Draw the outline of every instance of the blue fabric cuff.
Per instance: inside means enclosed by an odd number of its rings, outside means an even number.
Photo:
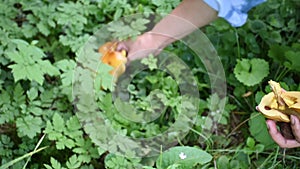
[[[237,27],[242,26],[246,21],[248,16],[247,13],[250,9],[266,1],[267,0],[204,0],[205,4],[206,3],[212,8],[217,11],[218,11],[218,16],[223,18],[229,22],[232,26]]]

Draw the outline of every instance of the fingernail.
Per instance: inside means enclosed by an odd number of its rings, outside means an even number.
[[[295,125],[296,122],[294,121],[296,120],[294,115],[291,115],[290,120],[291,118],[291,124],[294,125]]]
[[[270,128],[267,122],[266,123],[268,131]]]

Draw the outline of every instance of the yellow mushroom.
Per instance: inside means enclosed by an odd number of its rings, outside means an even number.
[[[264,96],[261,101],[257,108],[266,118],[282,122],[290,122],[289,115],[294,115],[300,118],[300,92],[296,91],[285,91],[285,90],[281,88],[280,84],[274,81],[270,80],[269,83],[272,89],[272,92]]]
[[[114,76],[115,83],[117,81],[118,77],[124,73],[126,69],[127,57],[127,52],[124,50],[120,51],[116,51],[116,50],[118,43],[116,42],[108,42],[103,45],[99,47],[98,52],[102,54],[101,59],[102,62],[109,65],[113,67],[113,68],[110,72],[110,74]]]
[[[266,118],[278,121],[286,122],[290,122],[290,121],[289,117],[285,114],[276,109],[278,108],[278,104],[276,100],[276,98],[273,92],[271,92],[263,97],[260,103],[257,107],[258,111],[260,111]]]

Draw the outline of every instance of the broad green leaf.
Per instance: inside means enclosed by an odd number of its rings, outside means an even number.
[[[275,44],[276,45],[272,45],[269,50],[268,52],[268,56],[272,58],[275,62],[279,63],[283,63],[286,59],[285,60],[285,56],[284,56],[286,51],[290,49],[286,46],[282,46]]]
[[[246,59],[238,60],[236,65],[234,69],[234,73],[236,77],[239,81],[247,86],[252,86],[257,84],[261,82],[269,73],[269,64],[265,60],[257,58],[256,58],[249,60],[250,59]]]
[[[254,32],[256,33],[262,31],[262,30],[266,30],[267,28],[266,24],[261,20],[257,20],[259,19],[248,22],[250,23],[250,29]]]
[[[288,61],[288,62],[289,63],[285,62],[285,66],[297,71],[300,71],[300,49],[298,52],[290,51],[292,50],[288,51],[285,54],[285,56]]]
[[[269,23],[271,25],[278,28],[281,28],[283,25],[284,24],[282,18],[278,13],[274,13],[274,14],[269,15],[267,20]]]
[[[281,43],[282,41],[282,37],[279,31],[273,31],[270,33],[270,37],[269,37],[271,41],[277,43]]]
[[[251,114],[249,122],[249,130],[251,134],[258,142],[262,144],[267,148],[271,148],[274,144],[274,142],[270,136],[268,132],[264,116],[259,113],[255,113],[257,112]]]
[[[158,157],[156,161],[156,165],[158,169],[164,169],[171,165],[178,164],[180,164],[181,167],[186,168],[192,168],[197,164],[203,165],[211,161],[212,160],[212,156],[208,153],[200,149],[195,147],[181,146],[179,147],[174,147],[164,152]]]
[[[223,155],[221,156],[217,159],[217,164],[218,168],[223,169],[229,169],[229,158],[226,156]]]

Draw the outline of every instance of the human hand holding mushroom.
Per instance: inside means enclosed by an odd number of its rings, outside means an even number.
[[[281,88],[280,84],[271,80],[269,83],[273,91],[263,97],[260,103],[257,107],[257,110],[261,112],[267,119],[268,117],[267,124],[270,134],[273,139],[280,147],[285,148],[291,148],[300,147],[300,120],[299,122],[300,114],[300,91],[286,91]],[[281,121],[281,131],[278,130],[276,123]]]
[[[112,67],[113,69],[109,72],[114,78],[115,83],[120,75],[121,76],[125,71],[126,69],[127,58],[127,54],[126,50],[117,51],[116,49],[118,44],[118,42],[108,42],[99,47],[98,52],[102,54],[101,56],[101,60],[103,63],[108,65]]]

